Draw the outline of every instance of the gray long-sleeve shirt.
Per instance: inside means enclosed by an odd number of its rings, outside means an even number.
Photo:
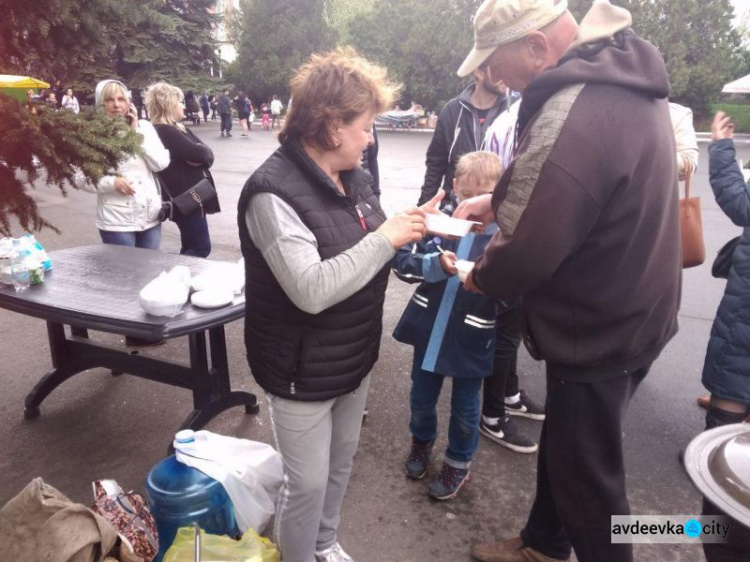
[[[388,238],[376,232],[369,234],[353,247],[332,258],[325,260],[321,259],[314,234],[306,227],[292,207],[276,195],[269,193],[260,193],[251,198],[247,208],[245,219],[251,239],[263,256],[281,287],[296,307],[308,313],[316,314],[346,299],[364,287],[395,256],[395,250]]]

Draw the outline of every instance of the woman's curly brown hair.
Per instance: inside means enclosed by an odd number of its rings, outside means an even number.
[[[345,47],[323,54],[313,54],[308,62],[302,66],[291,80],[292,108],[287,114],[284,128],[278,136],[282,145],[289,137],[297,137],[323,150],[336,150],[334,134],[340,123],[347,124],[366,112],[371,112],[376,115],[383,112],[392,105],[401,86],[388,80],[386,69],[359,56],[353,48]]]

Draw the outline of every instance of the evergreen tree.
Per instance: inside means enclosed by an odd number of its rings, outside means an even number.
[[[192,87],[208,80],[209,66],[215,64],[214,45],[211,33],[215,21],[209,9],[215,5],[215,0],[140,0],[133,2],[118,0],[47,0],[43,2],[13,2],[4,4],[0,27],[0,73],[28,75],[52,82],[60,80],[64,87],[91,91],[98,80],[108,77],[122,79],[130,88],[137,88],[159,79],[167,80],[181,86]],[[5,128],[0,146],[0,234],[8,234],[10,227],[10,218],[15,215],[23,228],[36,230],[51,226],[42,218],[19,177],[34,181],[38,173],[31,160],[35,154],[46,171],[47,183],[58,185],[63,192],[75,169],[80,169],[92,181],[116,167],[119,157],[136,150],[137,140],[134,134],[118,132],[119,124],[93,111],[85,112],[77,116],[69,112],[52,112],[40,106],[33,115],[20,103],[0,94],[0,120]]]
[[[52,82],[59,80],[66,86],[90,90],[99,79],[110,77],[122,79],[129,87],[142,87],[157,79],[164,79],[179,85],[199,75],[209,76],[211,66],[216,65],[215,44],[211,34],[216,19],[210,12],[216,0],[140,0],[136,2],[124,2],[120,0],[48,0],[44,2],[14,2],[7,6],[0,21],[0,73],[31,75]]]
[[[276,0],[269,2],[262,0],[245,0],[242,4],[241,28],[238,49],[238,58],[232,75],[227,77],[248,94],[257,103],[268,100],[275,94],[283,98],[288,94],[288,83],[294,70],[306,61],[312,53],[330,50],[335,44],[334,35],[325,18],[325,0]]]
[[[212,67],[219,67],[215,52],[215,42],[210,32],[217,21],[210,11],[216,0],[152,0],[144,3],[137,26],[132,30],[117,34],[113,41],[112,51],[117,75],[123,78],[130,87],[142,88],[157,80],[163,80],[184,87],[195,82],[196,75],[208,76]]]
[[[35,203],[28,193],[31,184],[38,178],[39,172],[33,160],[35,155],[46,174],[46,183],[57,185],[65,193],[66,185],[79,169],[89,181],[97,182],[103,175],[116,168],[121,157],[125,154],[135,154],[139,149],[139,136],[130,130],[123,121],[109,119],[102,112],[87,108],[77,115],[67,111],[55,111],[42,103],[34,106],[34,112],[29,111],[17,100],[0,93],[0,113],[4,127],[2,147],[0,151],[0,235],[10,235],[11,227],[10,217],[15,216],[23,230],[31,231],[53,226],[40,216]]]

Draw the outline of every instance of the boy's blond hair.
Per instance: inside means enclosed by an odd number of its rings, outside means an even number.
[[[482,186],[488,183],[496,184],[500,178],[503,172],[503,167],[500,158],[495,154],[491,152],[481,151],[477,151],[463,154],[457,162],[454,178],[458,181],[465,180],[473,184]]]

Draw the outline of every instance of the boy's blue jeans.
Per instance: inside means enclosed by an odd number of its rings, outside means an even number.
[[[480,404],[480,394],[483,378],[452,378],[451,415],[449,425],[449,442],[445,457],[445,463],[457,468],[468,468],[478,446],[479,436]],[[423,354],[415,350],[411,375],[412,383],[410,398],[411,413],[410,430],[414,438],[420,441],[431,441],[436,439],[438,432],[436,407],[445,376],[422,370]]]

